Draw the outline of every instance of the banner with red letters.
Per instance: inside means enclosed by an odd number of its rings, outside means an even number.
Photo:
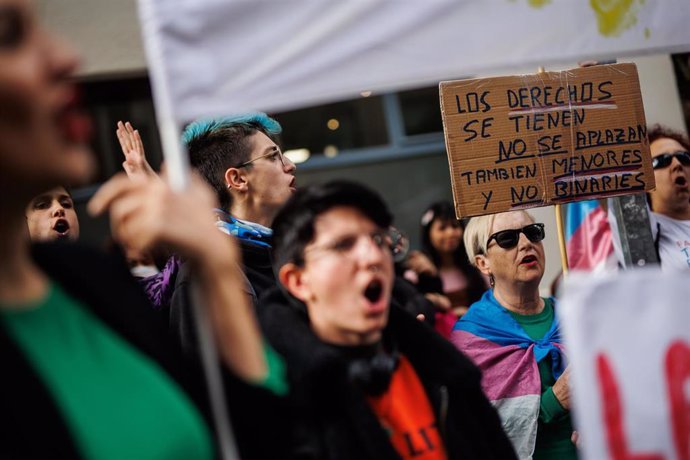
[[[575,424],[579,434],[581,450],[585,459],[656,460],[690,460],[690,303],[690,272],[666,273],[650,268],[629,271],[603,277],[573,276],[567,282],[559,309],[571,367],[571,388],[573,392]]]

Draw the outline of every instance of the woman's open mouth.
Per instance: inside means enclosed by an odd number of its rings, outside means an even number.
[[[79,104],[79,95],[76,88],[72,88],[67,101],[61,109],[56,113],[55,120],[58,127],[64,139],[70,143],[81,144],[88,144],[91,140],[93,129],[92,121],[88,115]]]
[[[57,233],[59,237],[67,237],[70,227],[68,222],[64,219],[58,219],[53,228],[53,230]]]
[[[531,266],[536,265],[537,261],[537,260],[536,256],[532,255],[527,255],[529,256],[525,256],[520,262],[520,265],[524,265]]]

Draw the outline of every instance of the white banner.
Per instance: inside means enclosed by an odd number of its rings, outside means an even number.
[[[154,88],[168,85],[177,121],[184,122],[200,116],[254,110],[277,111],[358,96],[363,91],[388,91],[435,83],[517,66],[572,62],[585,58],[609,59],[660,51],[690,50],[690,2],[686,0],[343,0],[140,0],[140,15]]]
[[[572,370],[571,383],[574,394],[574,415],[585,459],[690,460],[690,301],[690,272],[662,273],[657,269],[638,269],[607,276],[572,278],[568,280],[559,309]]]

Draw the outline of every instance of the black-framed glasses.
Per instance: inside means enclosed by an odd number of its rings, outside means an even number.
[[[500,231],[495,233],[490,236],[487,242],[487,248],[493,239],[502,249],[510,249],[516,246],[519,241],[520,234],[523,232],[530,242],[537,243],[543,240],[545,236],[544,224],[540,223],[535,223],[523,227],[519,229],[512,229]]]
[[[285,166],[285,162],[283,154],[280,149],[274,149],[267,153],[250,160],[239,165],[237,168],[241,168],[250,164],[260,159],[268,157],[278,157],[283,167]]]
[[[659,155],[652,158],[652,165],[653,169],[659,169],[664,168],[670,165],[674,157],[678,159],[681,164],[685,166],[690,166],[690,153],[687,151],[679,151],[671,153],[664,153]]]
[[[316,252],[327,253],[351,259],[355,257],[355,250],[362,240],[368,240],[378,248],[388,251],[392,254],[393,249],[392,246],[394,238],[389,231],[383,230],[379,230],[366,234],[350,234],[344,235],[333,242],[317,246],[305,247],[304,254]]]

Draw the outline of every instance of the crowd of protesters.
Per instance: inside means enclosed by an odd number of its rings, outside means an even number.
[[[556,299],[540,297],[539,288],[545,269],[544,226],[523,210],[457,221],[451,203],[433,203],[422,216],[422,251],[398,258],[400,237],[387,206],[374,190],[350,181],[335,181],[296,189],[295,164],[280,151],[280,124],[263,113],[197,120],[182,133],[194,174],[185,192],[173,191],[148,163],[138,131],[128,122],[116,126],[126,170],[104,183],[87,205],[91,215],[109,214],[114,247],[104,253],[78,244],[79,225],[70,190],[90,179],[95,165],[89,148],[89,122],[78,106],[71,77],[79,62],[71,50],[37,24],[32,5],[24,0],[0,0],[0,258],[0,362],[5,370],[0,380],[0,458],[187,459],[217,458],[227,437],[217,412],[229,415],[240,459],[577,459],[577,435],[570,414],[570,372],[560,333]],[[690,144],[685,136],[659,127],[649,132],[657,189],[649,194],[654,238],[664,268],[690,266]],[[209,375],[202,344],[209,337],[217,350],[218,380]],[[214,381],[219,382],[224,398],[208,396]],[[159,271],[151,260],[163,260]]]

